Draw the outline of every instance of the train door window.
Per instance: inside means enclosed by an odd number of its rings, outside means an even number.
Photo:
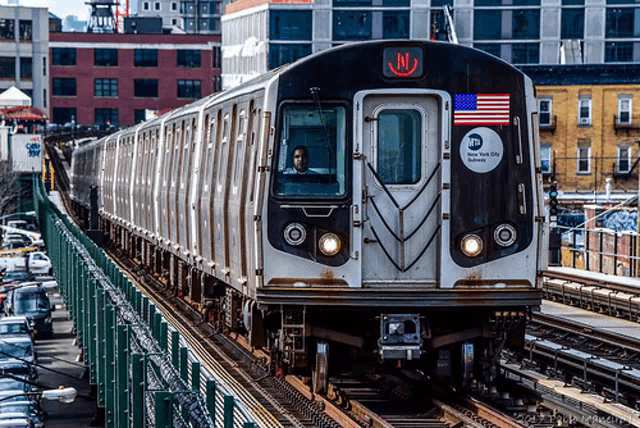
[[[386,185],[400,185],[415,184],[420,180],[422,173],[421,169],[422,159],[423,130],[422,120],[423,113],[415,109],[407,108],[405,109],[385,109],[379,112],[377,124],[377,143],[375,159],[375,167],[379,178]]]
[[[591,95],[580,95],[578,108],[579,112],[579,125],[591,125]]]
[[[216,182],[218,191],[221,191],[222,187],[223,173],[224,167],[223,169],[224,162],[223,157],[225,152],[224,151],[225,146],[228,142],[229,134],[229,114],[225,114],[223,123],[222,136],[220,147],[218,149],[218,166],[217,177]]]
[[[631,147],[627,146],[621,146],[617,148],[617,169],[619,173],[626,173],[630,171],[631,157]]]
[[[206,161],[205,177],[205,181],[204,186],[205,192],[208,191],[211,181],[213,169],[214,159],[214,145],[216,133],[216,120],[212,119],[209,125],[209,137],[206,142],[206,147],[207,149],[206,156],[203,157]]]
[[[165,147],[165,152],[163,170],[164,173],[163,186],[165,189],[169,187],[170,183],[169,182],[170,172],[172,168],[172,162],[171,151],[173,147],[176,130],[175,123],[168,129]]]
[[[540,151],[541,167],[541,172],[544,174],[549,174],[551,171],[551,145],[543,144],[542,143]]]
[[[191,159],[190,152],[190,148],[193,147],[192,141],[194,133],[193,124],[187,124],[185,130],[183,149],[182,162],[180,174],[182,178],[180,184],[180,188],[184,189],[187,181],[189,178],[188,176],[190,168]]]
[[[282,115],[277,171],[275,179],[274,190],[277,195],[286,196],[336,197],[346,194],[346,109],[341,106],[324,104],[321,109],[313,105],[296,105],[285,106]]]
[[[246,130],[245,131],[246,115],[246,110],[241,110],[239,115],[239,119],[238,130],[236,140],[236,156],[234,170],[233,184],[234,188],[234,193],[238,186],[238,178],[241,174],[242,167],[244,156],[244,142]]]
[[[542,127],[548,127],[552,125],[552,99],[547,97],[539,99],[539,125]]]
[[[253,147],[256,141],[257,135],[260,125],[261,109],[253,109],[252,113],[254,117],[252,121],[252,127],[250,141],[250,146]],[[249,201],[253,202],[254,198],[256,184],[256,180],[254,178],[250,183],[251,188]],[[254,147],[251,151],[253,154],[253,159],[252,164],[255,172],[255,164],[257,157],[258,149]]]
[[[617,120],[619,124],[630,124],[631,120],[632,102],[631,95],[626,94],[624,95],[618,95],[618,111]]]
[[[591,146],[579,146],[577,152],[577,174],[590,174],[590,156]]]
[[[181,163],[181,151],[184,133],[184,122],[183,122],[177,126],[176,135],[175,135],[173,151],[173,162],[171,176],[172,176],[171,185],[172,188],[177,186],[177,180],[179,179],[179,175]]]

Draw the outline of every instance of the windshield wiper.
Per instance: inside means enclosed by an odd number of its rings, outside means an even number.
[[[311,87],[310,90],[316,104],[316,108],[318,113],[320,117],[321,124],[323,128],[325,135],[326,139],[328,156],[329,160],[329,173],[331,182],[336,182],[337,179],[336,174],[336,167],[334,166],[332,144],[330,134],[327,128],[322,111],[322,107],[320,101],[319,95],[320,87]]]

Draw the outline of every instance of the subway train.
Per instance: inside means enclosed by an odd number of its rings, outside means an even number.
[[[276,373],[307,373],[316,392],[326,388],[328,375],[351,370],[357,364],[381,369],[416,368],[434,379],[465,385],[474,379],[489,383],[495,376],[495,363],[503,347],[523,347],[526,318],[541,302],[539,273],[546,267],[547,256],[535,89],[528,76],[502,60],[473,48],[438,42],[402,40],[351,43],[325,50],[271,71],[224,92],[214,94],[76,149],[72,158],[71,197],[76,214],[88,219],[94,190],[94,228],[100,228],[105,243],[121,249],[162,282],[167,290],[197,311],[218,329],[243,335],[251,346],[267,350]]]

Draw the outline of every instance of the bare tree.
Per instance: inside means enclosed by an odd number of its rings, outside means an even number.
[[[21,191],[18,181],[18,174],[12,171],[10,163],[6,161],[0,161],[0,217],[4,216],[8,214],[17,212],[19,201],[19,195]]]

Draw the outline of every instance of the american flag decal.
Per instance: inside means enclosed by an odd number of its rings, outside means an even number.
[[[487,125],[509,125],[510,121],[510,94],[454,94],[454,126]]]

